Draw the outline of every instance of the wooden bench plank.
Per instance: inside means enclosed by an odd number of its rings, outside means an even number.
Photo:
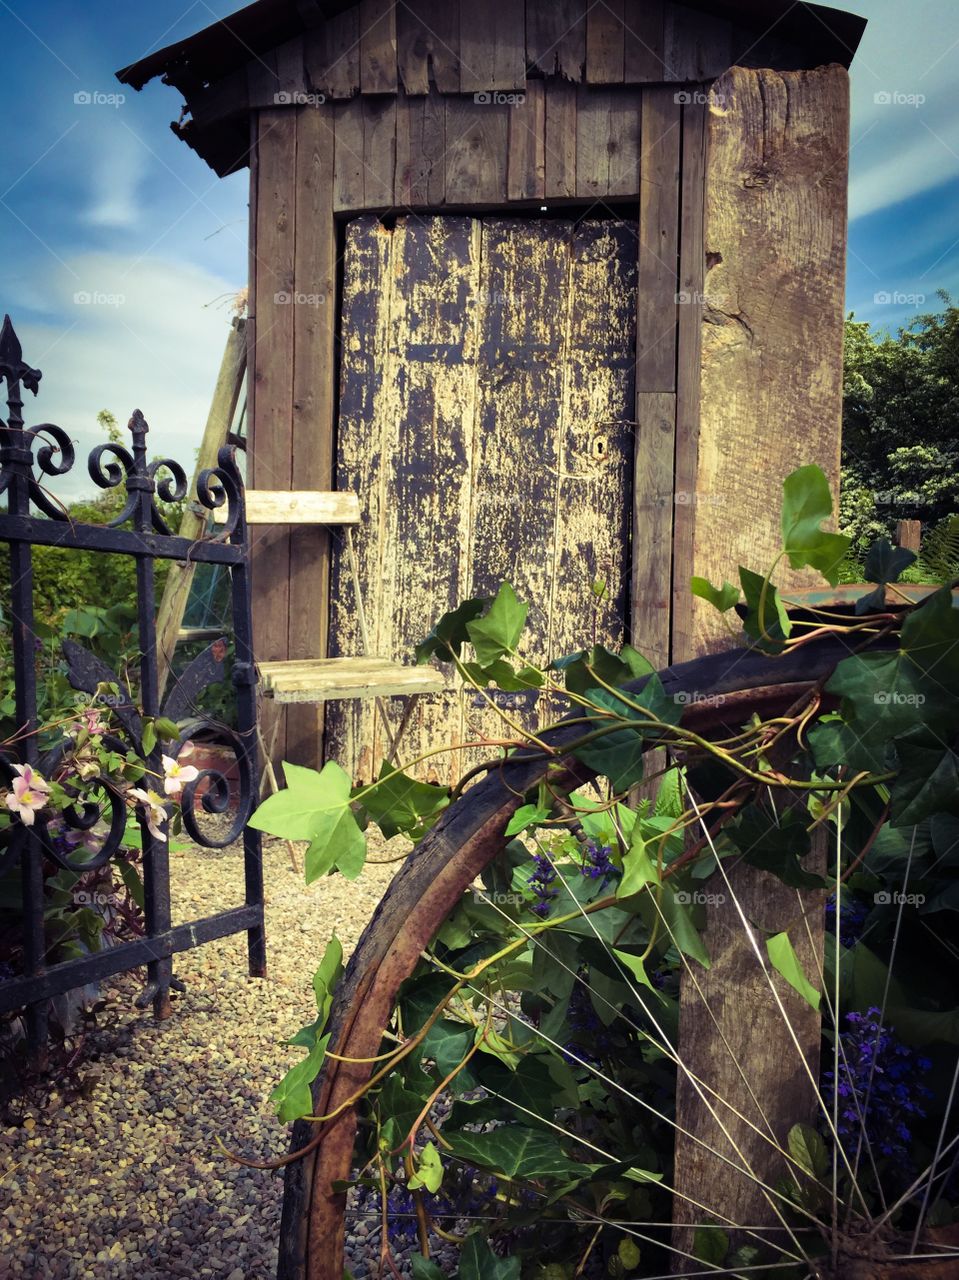
[[[354,525],[360,522],[360,509],[358,495],[346,492],[258,490],[247,490],[245,495],[247,523],[251,525]],[[226,524],[228,510],[225,506],[216,509],[212,516],[216,524]]]

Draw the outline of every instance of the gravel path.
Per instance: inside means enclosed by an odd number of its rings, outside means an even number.
[[[356,883],[333,877],[306,888],[291,868],[286,844],[268,839],[264,848],[269,979],[247,979],[244,934],[177,956],[174,969],[188,989],[174,998],[174,1017],[160,1025],[132,1007],[140,987],[134,975],[119,976],[104,992],[108,1005],[88,1042],[80,1096],[52,1093],[44,1109],[26,1112],[22,1125],[0,1132],[0,1279],[114,1277],[223,1277],[227,1280],[273,1280],[282,1190],[281,1173],[246,1169],[225,1159],[215,1148],[215,1138],[254,1158],[267,1158],[286,1150],[288,1130],[277,1122],[267,1096],[300,1051],[284,1047],[281,1041],[316,1016],[310,978],[333,929],[350,951],[399,863],[368,867]],[[239,852],[190,849],[171,858],[175,924],[242,903],[242,860]],[[387,845],[370,841],[372,858],[394,857],[406,848],[401,837]]]

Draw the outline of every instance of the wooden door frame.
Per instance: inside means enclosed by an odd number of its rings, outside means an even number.
[[[656,458],[654,466],[635,467],[630,631],[656,660],[669,658],[674,542],[691,541],[680,511],[673,521],[677,421],[692,422],[696,408],[680,401],[699,385],[696,377],[677,384],[677,360],[689,360],[700,323],[703,264],[702,219],[704,95],[656,85],[642,87],[639,170],[633,194],[601,198],[523,195],[502,203],[481,199],[470,205],[443,204],[337,207],[334,112],[345,106],[265,108],[252,115],[250,213],[250,487],[324,488],[330,485],[335,461],[338,396],[342,224],[359,213],[490,216],[534,215],[544,203],[559,212],[596,208],[598,215],[635,207],[640,239],[637,315],[636,399],[637,451]],[[254,609],[257,654],[266,660],[326,655],[329,611],[329,543],[279,530],[266,532],[254,555]],[[277,756],[315,764],[322,756],[322,715],[315,708],[288,711],[277,733]],[[277,303],[277,295],[310,298],[319,279],[336,303],[311,324],[300,303]],[[688,218],[689,243],[680,258],[680,204],[701,212]],[[694,303],[679,305],[680,275],[687,284]],[[654,627],[638,600],[655,599]],[[688,455],[676,473],[695,470],[695,454]],[[662,251],[664,242],[677,261],[673,270]],[[664,190],[661,180],[672,170],[675,180]]]

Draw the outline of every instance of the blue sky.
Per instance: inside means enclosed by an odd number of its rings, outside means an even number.
[[[86,447],[95,442],[95,413],[106,406],[124,422],[134,406],[142,409],[155,430],[150,444],[188,462],[199,439],[229,322],[228,298],[246,282],[246,173],[220,181],[168,128],[181,103],[176,91],[155,81],[138,95],[115,81],[114,70],[239,8],[241,0],[154,0],[151,4],[98,0],[0,0],[0,40],[6,53],[0,91],[5,143],[0,191],[0,309],[12,314],[29,361],[45,372],[32,420],[58,421]],[[850,0],[844,5],[870,18],[852,69],[853,105],[847,305],[859,318],[893,329],[935,305],[937,288],[959,297],[959,6],[954,0]]]

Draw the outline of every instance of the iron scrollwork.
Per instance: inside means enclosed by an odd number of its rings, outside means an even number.
[[[144,751],[144,722],[162,715],[178,724],[180,740],[164,748],[175,760],[191,737],[229,749],[236,762],[231,768],[207,767],[182,788],[182,823],[191,840],[208,848],[223,848],[243,836],[247,907],[190,925],[207,938],[242,928],[248,931],[251,973],[264,972],[260,836],[246,827],[257,798],[256,702],[252,671],[249,571],[242,479],[232,446],[221,447],[215,465],[197,477],[196,502],[208,513],[226,507],[226,522],[193,543],[175,535],[158,505],[184,501],[189,489],[185,469],[172,459],[147,459],[147,421],[138,409],[129,420],[131,447],[112,441],[95,446],[87,458],[87,472],[98,488],[123,490],[121,512],[106,525],[78,524],[48,490],[44,481],[68,474],[76,464],[76,448],[67,433],[53,423],[27,428],[23,417],[23,389],[37,395],[42,373],[27,364],[8,316],[0,329],[0,380],[6,383],[7,417],[0,420],[0,491],[7,509],[0,512],[0,538],[10,544],[12,642],[18,734],[0,750],[0,787],[9,790],[19,770],[28,766],[47,778],[64,777],[72,803],[54,821],[40,808],[28,825],[15,815],[0,836],[0,876],[19,858],[23,888],[24,976],[0,983],[0,1010],[19,1007],[5,987],[27,991],[28,1023],[34,1045],[43,1034],[45,1002],[51,996],[87,983],[93,957],[67,961],[46,973],[43,928],[45,862],[81,875],[104,865],[125,845],[129,798],[107,779],[76,780],[62,767],[71,742],[65,737],[41,753],[38,741],[32,578],[32,544],[52,541],[47,522],[58,521],[58,545],[135,557],[137,570],[137,632],[140,661],[139,694],[111,696],[104,744],[121,754],[134,753],[158,779],[162,774],[160,746]],[[196,709],[205,688],[224,679],[228,639],[216,640],[180,672],[161,710],[158,695],[153,561],[160,557],[187,564],[206,561],[228,566],[231,578],[236,728],[220,725]],[[145,814],[141,816],[147,936],[152,946],[147,989],[158,1013],[167,1008],[176,931],[171,925],[167,846],[148,830]],[[100,658],[73,639],[64,640],[61,651],[72,688],[102,698],[104,685],[123,691],[125,684]],[[144,963],[118,955],[109,972]],[[202,815],[229,815],[229,823],[204,824]]]

